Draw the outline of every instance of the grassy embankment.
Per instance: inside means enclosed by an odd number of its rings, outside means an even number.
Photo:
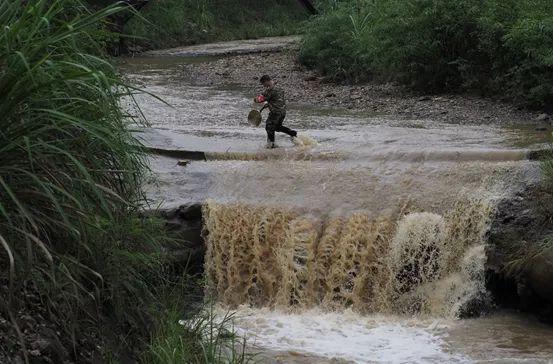
[[[202,293],[186,274],[185,268],[174,263],[164,252],[163,246],[180,243],[165,230],[164,221],[139,215],[143,206],[142,179],[148,172],[143,149],[130,133],[129,125],[144,122],[125,114],[120,105],[120,97],[132,97],[133,90],[123,84],[104,52],[112,36],[104,31],[107,18],[123,9],[118,4],[93,13],[77,0],[29,1],[6,0],[0,3],[0,111],[0,312],[0,362],[10,362],[19,356],[23,362],[89,362],[94,357],[117,363],[122,356],[137,358],[146,363],[186,362],[191,363],[221,362],[226,354],[225,347],[235,347],[236,337],[210,328],[215,325],[211,316],[193,325],[176,325],[175,318],[193,315],[192,302],[197,302]],[[238,353],[231,351],[236,363],[243,359]],[[180,340],[181,345],[174,347],[169,340]]]
[[[239,39],[245,39],[296,34],[301,24],[308,16],[307,11],[295,0],[279,0],[268,2],[249,0],[230,1],[216,0],[152,0],[141,12],[141,17],[135,17],[125,26],[125,33],[131,36],[140,38],[127,40],[127,44],[130,48],[155,49],[195,44],[216,41]]]

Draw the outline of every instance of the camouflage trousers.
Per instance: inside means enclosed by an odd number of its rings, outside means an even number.
[[[297,132],[282,125],[286,116],[286,112],[277,112],[271,111],[266,121],[266,126],[267,138],[269,142],[275,142],[275,132],[281,132],[294,137],[297,135]]]

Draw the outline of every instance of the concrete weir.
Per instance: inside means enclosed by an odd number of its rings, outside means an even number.
[[[202,161],[222,159],[224,160],[233,159],[233,152],[212,152],[194,151],[179,149],[165,149],[153,147],[148,147],[147,149],[149,153],[172,158],[177,158],[184,161]],[[518,160],[539,161],[547,158],[551,151],[546,149],[541,150],[516,150],[509,153],[506,153],[502,156],[487,156],[480,154],[474,154],[473,156],[457,154],[457,158],[467,161],[472,159],[479,160],[488,158],[506,160]],[[244,153],[243,158],[246,159],[259,159],[257,160],[276,158],[282,158],[286,157],[273,152],[273,153],[267,152],[269,153],[265,153],[265,159],[262,155],[248,157],[247,153]],[[451,159],[448,155],[444,157]]]
[[[544,195],[538,183],[519,191],[512,196],[507,197],[498,202],[497,207],[490,217],[489,223],[483,226],[482,235],[487,254],[485,269],[487,290],[493,294],[492,301],[484,301],[479,297],[466,301],[459,309],[462,316],[472,316],[490,310],[492,304],[532,311],[537,313],[545,319],[551,319],[551,310],[553,306],[553,287],[550,278],[553,273],[551,260],[543,256],[536,256],[515,274],[509,271],[509,262],[515,259],[513,247],[518,245],[518,250],[522,254],[537,246],[542,239],[553,232],[553,225],[540,206]],[[222,221],[215,225],[209,220],[213,217],[213,204],[210,208],[197,202],[155,212],[165,220],[168,228],[179,240],[179,244],[170,248],[169,252],[179,264],[190,266],[192,271],[201,272],[207,265],[208,273],[214,263],[206,264],[206,257],[210,258],[209,245],[204,238],[211,236],[218,236],[218,231],[209,231],[209,229],[221,229]],[[231,215],[235,215],[234,222],[245,228],[246,219],[255,225],[256,216],[263,219],[272,219],[266,215],[270,212],[259,206],[231,205],[222,205]],[[330,228],[334,222],[329,221],[321,226],[313,225],[313,234],[332,234]],[[336,221],[346,229],[348,218],[336,217]],[[390,229],[391,233],[401,228],[401,223],[391,222]],[[285,223],[284,229],[293,229],[295,216]],[[237,248],[245,254],[249,254],[250,249],[257,249],[253,247]],[[365,233],[370,235],[370,220],[364,222],[369,229]],[[325,244],[325,237],[321,235],[319,244]],[[249,239],[249,236],[237,236],[238,239]],[[274,249],[280,243],[276,241],[272,243]],[[262,263],[269,270],[269,261]],[[230,301],[235,304],[246,303],[241,301]],[[252,212],[252,217],[243,214]],[[366,260],[359,264],[370,264]],[[230,291],[236,294],[236,287]],[[520,245],[519,241],[524,241],[524,246]],[[362,235],[355,238],[363,240]],[[296,216],[294,212],[283,212],[288,213]],[[209,215],[202,215],[202,210]],[[253,301],[260,299],[269,299],[259,297]],[[355,299],[350,303],[355,305]]]

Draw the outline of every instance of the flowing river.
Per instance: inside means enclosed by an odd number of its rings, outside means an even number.
[[[466,318],[494,305],[485,285],[486,236],[496,203],[528,181],[539,179],[539,164],[528,160],[528,150],[542,148],[551,130],[536,130],[534,126],[462,126],[423,120],[397,120],[381,115],[339,109],[317,108],[290,102],[286,124],[299,131],[300,139],[295,145],[284,135],[277,135],[277,150],[264,150],[265,130],[246,123],[256,82],[252,79],[252,89],[196,85],[181,65],[206,59],[162,56],[127,59],[121,67],[133,83],[162,98],[166,103],[143,93],[135,98],[152,127],[136,130],[147,145],[160,150],[202,152],[206,159],[177,164],[178,158],[151,156],[152,176],[146,189],[153,205],[168,208],[191,202],[204,202],[204,222],[208,233],[205,269],[209,293],[218,301],[218,311],[234,311],[236,330],[247,338],[250,349],[259,353],[259,362],[273,363],[553,363],[553,329],[528,316],[493,308],[480,318]]]

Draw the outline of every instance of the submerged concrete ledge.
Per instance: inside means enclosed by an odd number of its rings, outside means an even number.
[[[192,160],[199,161],[203,161],[207,160],[205,152],[198,151],[176,150],[164,149],[152,147],[147,147],[146,150],[152,154],[164,156],[174,158]]]
[[[285,159],[294,160],[337,160],[344,159],[344,154],[339,152],[332,152],[312,153],[308,150],[279,148],[274,150],[262,150],[255,152],[248,151],[224,152],[213,152],[197,151],[177,149],[168,149],[153,147],[146,147],[147,151],[152,154],[173,158],[194,161],[223,160],[261,161],[268,160],[281,160]],[[495,155],[487,156],[481,152],[474,153],[470,151],[464,152],[449,152],[432,154],[427,152],[403,153],[375,154],[366,156],[367,160],[391,160],[398,161],[403,159],[407,162],[436,161],[498,161],[514,161],[519,160],[540,161],[553,156],[553,151],[549,149],[541,149],[539,150],[517,150],[507,151],[502,155]],[[359,156],[362,160],[364,156]]]

